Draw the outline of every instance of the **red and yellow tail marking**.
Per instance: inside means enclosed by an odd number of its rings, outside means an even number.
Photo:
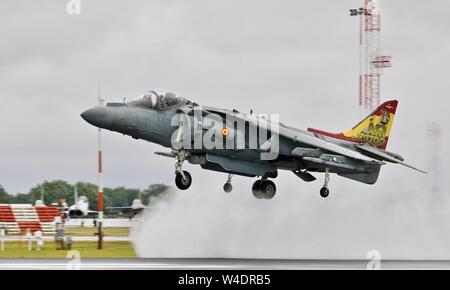
[[[309,131],[323,135],[339,139],[360,143],[367,143],[381,149],[385,150],[388,142],[398,103],[398,100],[391,100],[382,104],[371,114],[351,129],[341,133],[331,133],[311,128],[308,129]]]

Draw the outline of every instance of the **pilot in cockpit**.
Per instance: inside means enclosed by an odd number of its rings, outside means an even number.
[[[138,100],[130,102],[131,104],[151,109],[158,110],[164,109],[178,104],[186,100],[178,96],[174,93],[170,92],[162,92],[150,91]]]
[[[165,100],[165,96],[161,95],[159,96],[159,100],[158,104],[159,108],[157,109],[163,109],[167,107],[168,106]]]

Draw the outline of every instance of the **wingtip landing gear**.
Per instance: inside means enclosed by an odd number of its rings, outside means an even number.
[[[324,186],[321,188],[320,193],[321,197],[326,198],[329,196],[329,192],[328,185],[330,178],[329,168],[326,168],[325,173]]]
[[[224,192],[229,193],[232,191],[233,187],[231,182],[232,180],[232,176],[234,175],[230,174],[229,175],[227,181],[224,185],[223,188]]]
[[[233,188],[231,183],[228,183],[228,182],[224,184],[223,188],[224,192],[229,193],[231,192]]]
[[[324,198],[328,197],[329,193],[329,189],[326,187],[322,187],[320,191],[320,195]]]

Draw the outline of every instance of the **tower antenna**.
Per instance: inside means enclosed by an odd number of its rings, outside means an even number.
[[[366,111],[372,111],[380,104],[381,76],[384,68],[391,66],[391,56],[382,55],[381,44],[381,9],[378,0],[364,0],[363,4],[364,6],[358,9],[350,9],[350,16],[360,16],[359,45],[359,82],[358,105]]]

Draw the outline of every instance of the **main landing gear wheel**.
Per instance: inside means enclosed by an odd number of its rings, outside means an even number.
[[[255,198],[260,199],[264,198],[263,197],[261,190],[261,180],[256,180],[258,181],[255,181],[252,187],[252,192]]]
[[[258,199],[271,199],[275,196],[276,192],[276,187],[275,185],[272,181],[264,179],[266,180],[256,180],[252,187],[252,192],[254,196]]]
[[[262,192],[265,199],[271,199],[275,196],[276,192],[276,188],[275,183],[269,180],[263,180],[261,183],[261,192]]]
[[[192,178],[188,171],[181,171],[183,172],[176,173],[176,175],[175,182],[177,187],[181,190],[186,190],[190,187],[192,182]]]

